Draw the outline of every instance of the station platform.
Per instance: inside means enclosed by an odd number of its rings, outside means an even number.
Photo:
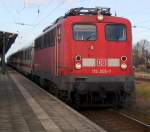
[[[71,108],[56,98],[52,95],[42,89],[37,85],[31,81],[29,80],[19,73],[11,69],[4,75],[0,73],[0,132],[105,132],[105,130],[104,130],[92,122],[88,119]]]

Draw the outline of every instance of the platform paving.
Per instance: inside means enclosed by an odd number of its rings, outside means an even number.
[[[0,74],[0,132],[104,132],[105,130],[95,124],[65,104],[61,101],[56,98],[42,89],[34,83],[26,78],[22,75],[13,70],[9,70],[7,74],[3,75],[4,74]]]

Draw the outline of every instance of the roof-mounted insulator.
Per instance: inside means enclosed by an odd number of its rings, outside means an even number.
[[[81,8],[74,8],[68,11],[65,15],[65,17],[72,16],[87,15],[95,15],[99,14],[107,16],[111,16],[110,9],[110,8],[103,7],[89,8],[79,7]]]
[[[66,18],[70,16],[82,16],[87,15],[91,16],[94,15],[98,15],[111,16],[110,10],[111,9],[106,7],[102,7],[88,8],[81,7],[77,8],[74,8],[69,10],[65,15],[66,16],[62,16],[56,19],[56,21],[50,26],[47,27],[42,31],[45,32],[52,27],[52,25],[56,24],[57,23],[65,18]]]

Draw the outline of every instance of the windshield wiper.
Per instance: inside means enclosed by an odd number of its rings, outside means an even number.
[[[95,35],[95,33],[91,33],[85,40],[88,40]]]

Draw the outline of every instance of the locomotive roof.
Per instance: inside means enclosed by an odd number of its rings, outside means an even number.
[[[110,9],[111,8],[103,7],[89,8],[79,7],[81,8],[75,8],[71,9],[66,13],[64,17],[67,18],[65,17],[73,16],[88,15],[98,15],[99,14],[107,16],[111,16]]]
[[[111,8],[103,7],[89,8],[80,7],[78,8],[73,8],[68,11],[65,15],[58,18],[56,20],[54,23],[55,24],[61,20],[68,17],[73,16],[84,16],[87,15],[85,16],[90,15],[88,16],[96,15],[100,14],[106,16],[111,16],[110,9]]]
[[[106,16],[111,16],[112,15],[110,11],[110,8],[105,7],[101,7],[89,8],[80,7],[78,8],[73,8],[68,11],[65,15],[58,18],[57,18],[53,24],[47,27],[42,31],[44,32],[48,30],[48,29],[52,27],[52,26],[65,18],[72,16],[86,16],[84,15],[88,16],[87,15],[91,16],[100,14]]]

